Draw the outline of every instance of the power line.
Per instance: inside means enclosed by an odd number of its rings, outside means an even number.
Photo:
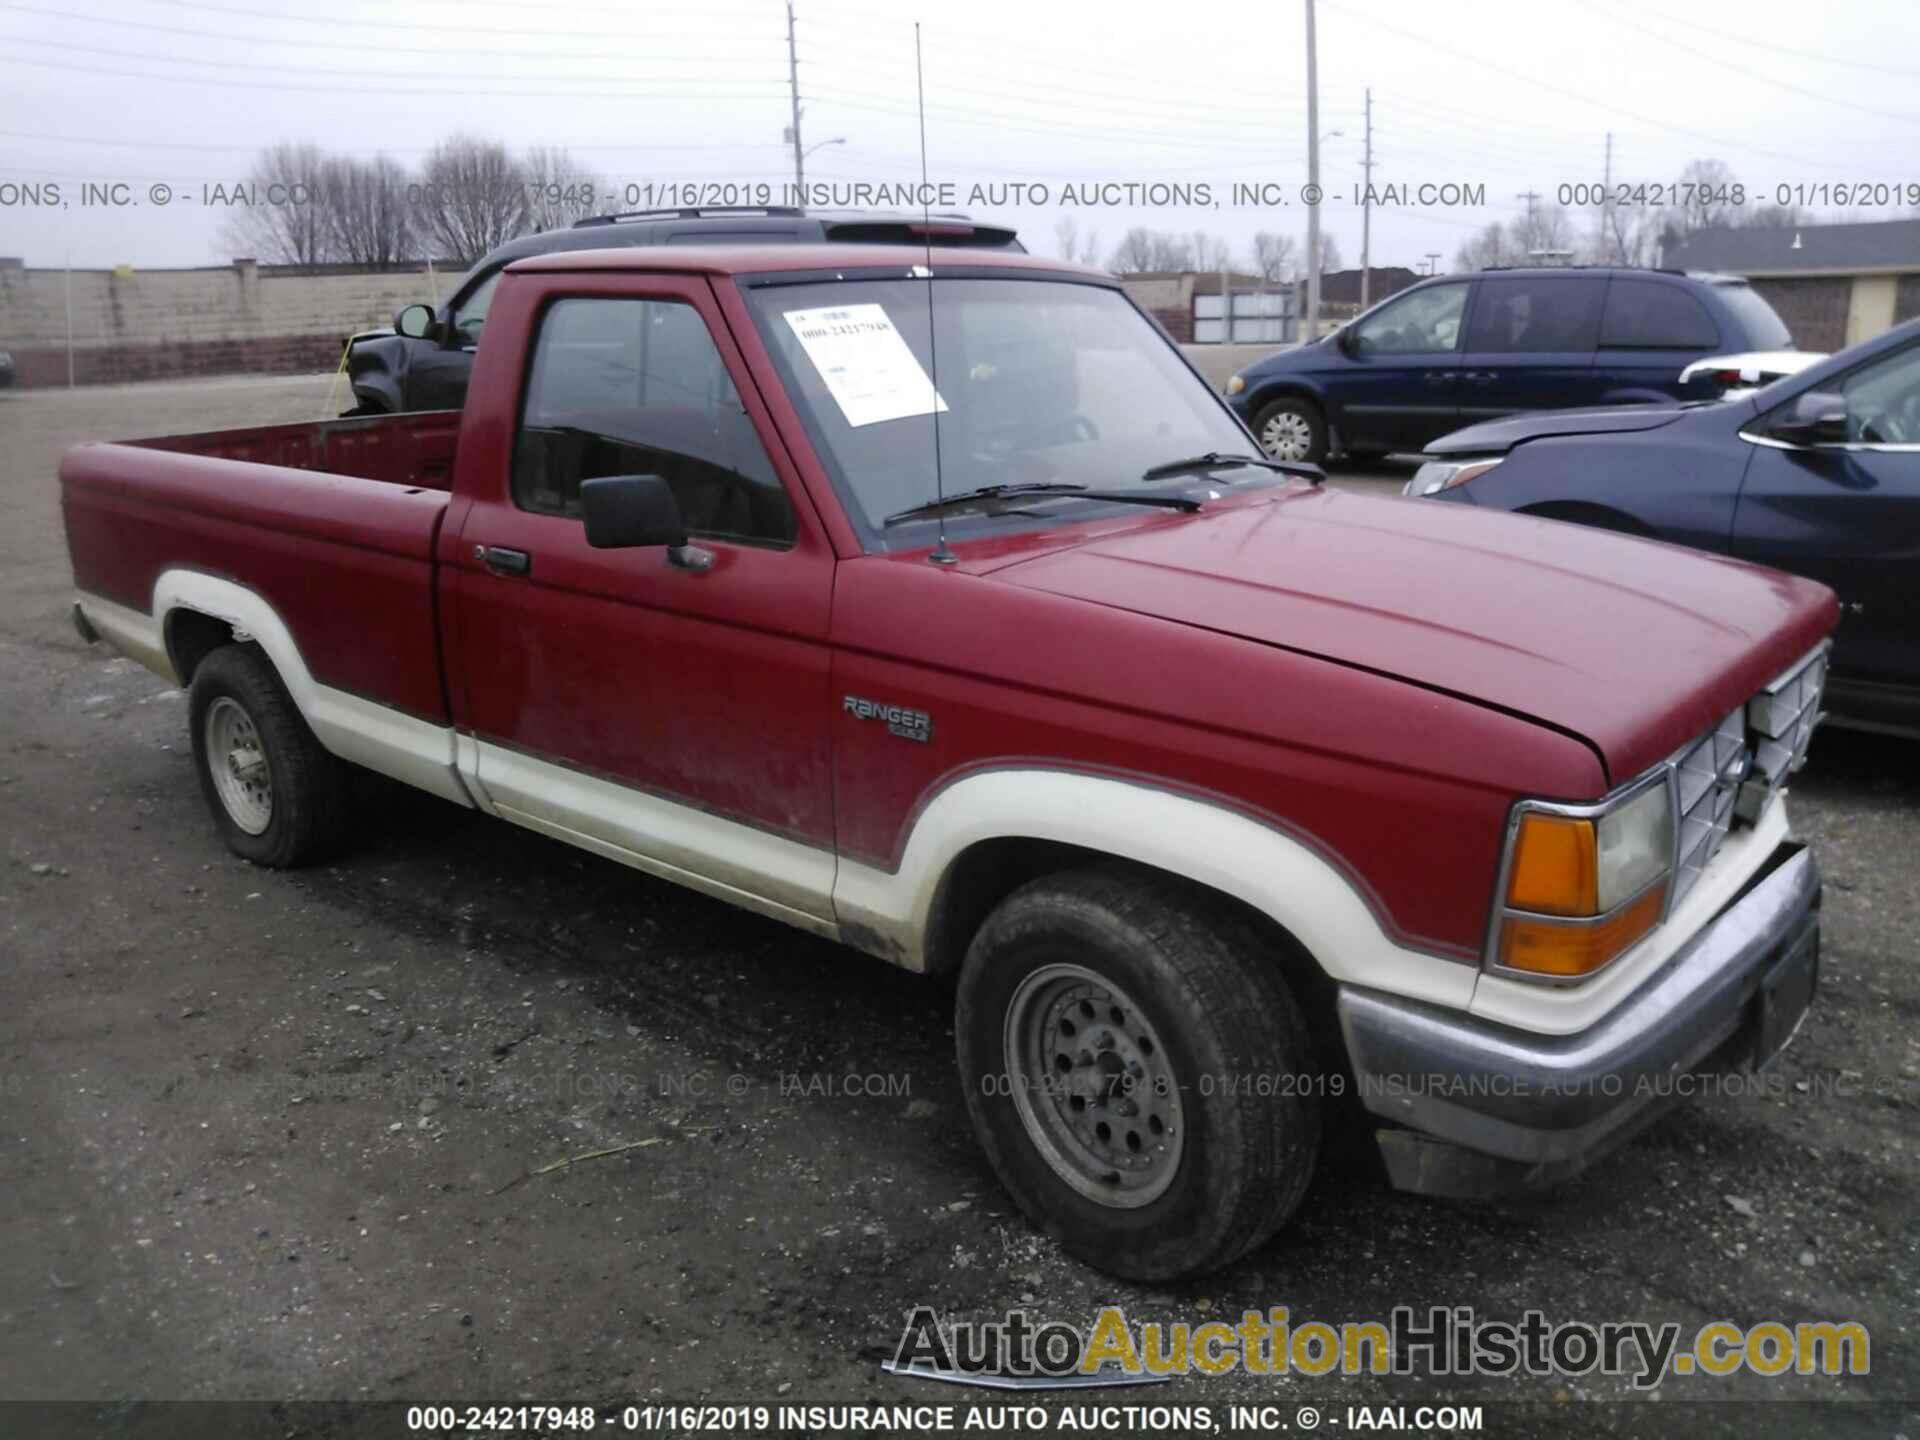
[[[629,91],[537,90],[501,89],[433,89],[410,85],[393,87],[338,85],[302,85],[279,82],[252,82],[196,75],[172,75],[30,59],[14,55],[0,55],[0,64],[13,64],[100,76],[109,76],[223,88],[344,94],[350,93],[413,96],[523,97],[573,99],[591,98],[633,101],[687,101],[688,94],[651,94]],[[779,92],[704,93],[700,98],[727,100],[751,100],[777,98]]]
[[[90,15],[81,12],[8,0],[0,0],[0,9],[146,32],[211,39],[250,46],[265,45],[289,49],[340,51],[364,55],[369,45],[366,41],[295,40],[247,35],[199,27],[170,25]],[[519,63],[529,59],[563,59],[601,61],[623,58],[645,59],[652,63],[736,65],[741,58],[738,53],[707,56],[662,55],[656,52],[614,51],[528,51],[523,48],[504,49],[429,45],[396,45],[381,43],[382,54],[415,54],[508,59]],[[628,39],[645,39],[631,34]]]
[[[149,3],[164,4],[183,9],[234,15],[283,23],[323,25],[332,28],[347,26],[378,29],[382,31],[407,30],[462,34],[492,34],[510,36],[604,39],[609,38],[631,39],[640,38],[630,31],[559,31],[546,27],[531,28],[476,26],[457,20],[445,23],[404,22],[383,17],[363,19],[350,16],[289,13],[212,3],[208,0],[149,0]],[[765,18],[762,12],[702,12],[699,18],[746,21]]]
[[[73,43],[14,37],[16,42],[60,50],[151,63],[225,68],[229,62],[124,50]],[[342,68],[291,66],[249,61],[249,70],[304,76],[335,76],[408,79],[408,72]],[[674,92],[681,98],[699,98],[709,94],[710,82],[700,78],[676,77],[622,76],[628,82],[653,86],[694,86],[694,90]],[[510,77],[489,74],[446,72],[435,76],[441,80],[479,82]],[[582,80],[602,80],[600,75],[544,74],[537,78],[558,83]],[[778,82],[769,80],[754,83],[774,84]]]
[[[1720,31],[1697,23],[1680,20],[1663,12],[1659,17],[1662,22],[1709,36],[1719,42],[1740,45],[1786,56],[1798,62],[1810,61],[1906,78],[1920,77],[1920,69],[1884,65],[1807,50],[1800,46],[1784,46]]]
[[[1606,11],[1602,13],[1610,13],[1616,22],[1651,36],[1670,46],[1751,81],[1815,100],[1821,103],[1845,108],[1911,125],[1920,123],[1920,116],[1910,112],[1897,112],[1852,101],[1817,90],[1765,75],[1677,40],[1659,30],[1625,17],[1617,11]]]
[[[1361,23],[1396,34],[1438,51],[1548,91],[1564,99],[1572,99],[1613,114],[1623,115],[1660,130],[1707,142],[1721,148],[1763,155],[1813,169],[1822,168],[1822,164],[1803,157],[1771,150],[1665,122],[1649,116],[1620,108],[1612,102],[1569,90],[1555,81],[1502,65],[1481,55],[1449,45],[1430,36],[1362,13],[1341,0],[1322,0],[1333,8]]]

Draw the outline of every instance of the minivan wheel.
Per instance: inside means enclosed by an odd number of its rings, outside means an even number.
[[[1321,1132],[1320,1088],[1300,1009],[1256,935],[1215,897],[1153,872],[1100,868],[1043,878],[1016,892],[988,917],[963,960],[957,999],[956,1041],[968,1109],[984,1150],[1016,1203],[1071,1254],[1100,1269],[1136,1280],[1156,1280],[1218,1268],[1264,1242],[1296,1210],[1313,1172]]]
[[[229,849],[251,862],[280,869],[328,856],[343,840],[349,820],[347,766],[319,744],[261,650],[250,644],[232,644],[213,651],[195,669],[188,699],[193,755],[207,803]]]
[[[1284,396],[1263,406],[1254,418],[1253,431],[1264,451],[1274,459],[1319,464],[1327,457],[1327,439],[1325,421],[1318,407],[1310,400],[1296,396]]]

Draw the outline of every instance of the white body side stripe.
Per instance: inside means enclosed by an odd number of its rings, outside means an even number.
[[[1331,977],[1459,1008],[1469,1003],[1478,971],[1474,966],[1401,947],[1387,936],[1358,892],[1332,865],[1301,842],[1236,813],[1148,785],[1063,771],[1028,768],[986,771],[963,778],[941,791],[919,815],[895,873],[842,859],[834,905],[842,927],[877,932],[899,947],[909,968],[924,966],[924,936],[939,880],[955,857],[974,843],[1005,837],[1025,837],[1066,843],[1169,871],[1238,898],[1288,929]]]
[[[315,682],[282,621],[259,595],[216,577],[175,569],[156,584],[153,617],[181,607],[229,621],[262,645],[321,742],[338,755],[428,791],[828,937],[845,939],[910,969],[925,967],[925,938],[938,885],[955,858],[976,842],[1012,837],[1057,841],[1167,870],[1234,896],[1286,927],[1333,978],[1456,1008],[1474,999],[1478,968],[1395,944],[1347,877],[1305,844],[1252,819],[1190,797],[1121,779],[1028,767],[976,772],[946,787],[917,816],[898,869],[890,872],[699,809],[465,735]],[[178,684],[164,650],[162,622],[83,593],[82,611],[112,645]]]

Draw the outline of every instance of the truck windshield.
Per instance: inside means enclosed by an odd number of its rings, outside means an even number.
[[[747,290],[757,326],[868,550],[928,545],[936,516],[884,523],[936,498],[935,437],[937,409],[941,493],[950,496],[991,487],[1057,485],[1061,491],[1029,506],[1002,503],[944,516],[949,535],[1079,521],[1113,506],[1111,499],[1071,496],[1066,487],[1178,495],[1204,489],[1274,483],[1280,476],[1224,457],[1261,455],[1231,415],[1184,364],[1170,343],[1120,294],[1106,287],[1046,279],[901,278],[768,285]],[[1145,480],[1149,466],[1210,452],[1223,456],[1220,474],[1192,470]]]

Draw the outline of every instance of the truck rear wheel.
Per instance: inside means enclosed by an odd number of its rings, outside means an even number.
[[[196,668],[190,689],[189,716],[194,757],[205,797],[228,848],[253,863],[280,868],[308,863],[330,854],[344,837],[348,815],[346,766],[319,744],[267,659],[255,645],[232,644],[209,653]]]
[[[1223,1266],[1266,1240],[1297,1208],[1313,1172],[1321,1131],[1319,1079],[1298,1005],[1252,931],[1200,892],[1172,878],[1117,869],[1083,871],[1038,880],[1013,894],[987,919],[962,962],[955,1034],[967,1103],[979,1138],[1002,1181],[1023,1210],[1072,1254],[1098,1268],[1133,1279],[1158,1280]]]

